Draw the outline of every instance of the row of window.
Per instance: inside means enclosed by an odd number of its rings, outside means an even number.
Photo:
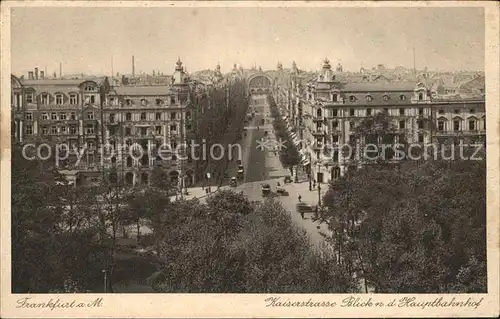
[[[339,116],[341,110],[337,109],[332,109],[330,113],[332,117],[336,117]],[[404,108],[400,108],[398,113],[401,117],[402,116],[408,115],[408,109]],[[374,110],[371,108],[367,108],[366,111],[366,116],[371,116],[374,114]],[[356,109],[352,108],[350,109],[349,110],[349,116],[355,116],[356,114]],[[322,117],[322,113],[323,113],[322,109],[317,109],[316,112],[316,116],[318,117]],[[418,115],[424,116],[423,115],[425,114],[424,110],[426,109],[423,108],[419,108],[418,111]],[[389,108],[383,108],[383,112],[389,114]]]
[[[340,101],[340,95],[336,94],[333,94],[332,97],[333,102],[337,102]],[[356,96],[352,95],[350,96],[349,97],[349,101],[351,102],[355,102],[359,99]],[[373,101],[373,97],[369,94],[365,96],[365,98],[367,102],[371,102]],[[407,101],[407,96],[403,94],[399,96],[399,100],[403,101]],[[422,101],[423,99],[424,101],[424,94],[419,92],[418,96],[418,100]],[[390,100],[390,96],[388,95],[383,95],[383,99],[384,101],[388,101]]]
[[[439,132],[443,132],[447,131],[447,121],[445,120],[438,120],[438,130]],[[462,120],[456,119],[454,120],[453,121],[453,131],[462,131]],[[477,121],[473,119],[471,119],[467,121],[468,125],[468,130],[473,131],[477,130]],[[483,129],[486,130],[486,121],[483,121]]]
[[[40,97],[40,102],[42,105],[46,105],[50,104],[50,98],[49,94],[48,94],[43,93],[39,95]],[[69,104],[73,105],[77,105],[79,100],[77,94],[70,94],[69,97]],[[61,94],[56,94],[54,100],[56,105],[63,105],[64,103],[64,96]],[[33,93],[29,93],[27,94],[26,95],[26,102],[29,103],[35,103],[35,96]],[[90,95],[88,101],[93,104],[96,102],[96,96],[94,95]]]
[[[115,113],[110,113],[109,116],[109,121],[112,122],[116,121],[117,117]],[[132,117],[132,113],[126,113],[125,116],[125,120],[128,121],[132,121],[133,115]],[[162,112],[156,112],[155,115],[155,120],[162,120]],[[170,115],[170,120],[176,120],[178,117],[176,112],[171,112]],[[147,120],[147,113],[143,111],[140,115],[140,120]],[[185,119],[190,121],[191,117],[191,113],[192,112],[188,111],[185,114]]]
[[[70,112],[68,117],[68,113],[64,112],[60,112],[58,113],[54,112],[49,114],[50,113],[44,112],[41,115],[41,119],[44,120],[73,120],[77,120],[76,112]],[[95,119],[94,112],[87,112],[86,115],[87,115],[86,119],[89,120],[93,120]],[[33,120],[33,113],[29,112],[25,114],[25,119],[28,120]]]
[[[119,101],[119,99],[114,97],[109,97],[109,101],[111,105],[117,105]],[[134,100],[128,98],[124,100],[125,104],[125,105],[130,106],[135,105],[135,104]],[[154,99],[156,107],[157,106],[161,106],[165,104],[165,101],[162,99]],[[146,106],[150,104],[150,103],[151,102],[146,99],[142,99],[141,98],[140,103],[142,106]],[[175,96],[170,98],[170,103],[171,105],[176,104],[176,100]]]

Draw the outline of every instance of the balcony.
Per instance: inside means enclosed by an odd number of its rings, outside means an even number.
[[[326,129],[324,128],[314,128],[311,133],[316,136],[324,136],[326,133]]]
[[[325,118],[324,116],[314,116],[312,117],[313,121],[318,122],[323,122]]]

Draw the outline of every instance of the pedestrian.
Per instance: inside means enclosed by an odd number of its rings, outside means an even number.
[[[313,189],[317,188],[316,187],[316,180],[313,180]]]
[[[302,211],[299,213],[301,214],[301,218],[304,219],[304,212]]]
[[[299,193],[298,198],[299,202],[301,202],[301,198],[302,198],[300,194]]]

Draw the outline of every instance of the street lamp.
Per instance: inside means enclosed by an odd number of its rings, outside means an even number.
[[[107,272],[104,268],[102,271],[102,272],[104,276],[104,293],[108,292],[107,291]]]

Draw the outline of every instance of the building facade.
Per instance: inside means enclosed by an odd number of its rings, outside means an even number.
[[[11,75],[11,84],[12,136],[13,140],[22,144],[31,143],[48,143],[55,146],[65,144],[72,150],[85,150],[83,157],[79,161],[76,152],[66,159],[54,164],[76,184],[85,185],[97,183],[104,177],[113,182],[121,182],[128,185],[150,184],[152,171],[157,166],[166,171],[171,180],[178,183],[178,187],[187,187],[195,183],[190,153],[182,147],[192,136],[192,124],[195,120],[196,115],[191,98],[192,91],[187,75],[180,60],[177,62],[170,85],[127,86],[111,87],[105,78],[103,81],[75,79],[48,79],[38,75],[38,70],[31,72],[27,81]]]
[[[283,117],[288,123],[294,142],[302,157],[302,164],[312,178],[321,183],[338,178],[344,174],[349,166],[355,163],[358,167],[369,163],[358,149],[363,150],[366,145],[370,143],[370,136],[359,136],[356,129],[363,120],[381,113],[387,114],[394,129],[394,143],[398,143],[402,136],[406,143],[423,146],[433,144],[462,141],[466,144],[483,143],[485,139],[485,110],[484,89],[481,95],[464,95],[450,99],[433,95],[428,84],[423,81],[407,81],[395,82],[379,81],[363,83],[353,83],[337,76],[338,70],[334,71],[326,58],[316,80],[306,84],[301,83],[296,71],[296,65],[293,65],[288,88],[281,88],[274,94]]]

